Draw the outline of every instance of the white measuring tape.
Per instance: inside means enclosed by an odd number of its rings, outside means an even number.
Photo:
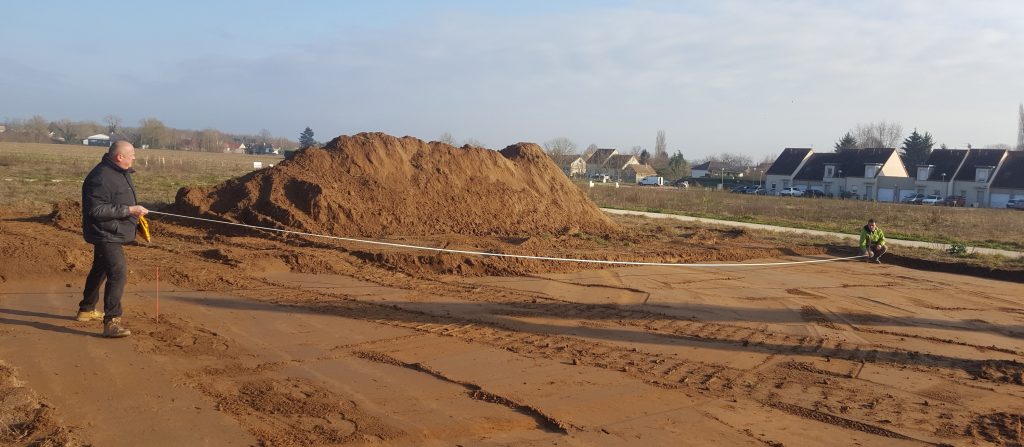
[[[213,223],[243,227],[253,229],[329,239],[402,248],[459,254],[525,259],[585,263],[642,266],[702,267],[736,267],[779,266],[831,262],[863,258],[867,255],[817,260],[797,261],[789,261],[766,263],[672,263],[604,260],[553,257],[509,254],[439,248],[344,237],[318,234],[251,225],[239,223],[153,211],[148,212],[154,214]]]

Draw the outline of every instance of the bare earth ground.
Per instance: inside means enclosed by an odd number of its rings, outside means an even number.
[[[232,231],[156,218],[154,243],[127,247],[132,273],[125,300],[127,323],[135,335],[125,340],[102,339],[99,324],[72,320],[91,254],[74,223],[5,210],[0,228],[0,445],[423,445],[1022,445],[1021,417],[1024,412],[1024,288],[1017,283],[856,262],[731,269],[650,267],[587,269],[561,264],[502,262]],[[612,259],[672,259],[673,249],[687,254],[678,261],[721,260],[743,262],[820,258],[843,255],[818,246],[778,247],[744,233],[630,218],[615,218],[637,242],[558,236],[518,240],[485,238],[409,239],[404,242]]]

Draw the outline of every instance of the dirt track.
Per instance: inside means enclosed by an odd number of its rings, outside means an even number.
[[[784,267],[705,268],[647,267],[594,269],[571,263],[444,254],[299,237],[154,216],[154,243],[127,247],[131,268],[125,319],[135,334],[125,341],[99,338],[100,324],[72,321],[92,251],[81,239],[81,206],[63,201],[49,217],[3,210],[0,230],[0,378],[0,441],[23,445],[417,445],[855,445],[1022,444],[1024,319],[1020,284],[847,261]],[[750,262],[848,256],[849,247],[775,244],[744,230],[704,228],[681,222],[606,217],[533,144],[521,143],[497,152],[377,134],[358,134],[300,153],[292,160],[208,188],[179,190],[174,211],[265,226],[430,246],[516,254],[660,262]]]
[[[97,445],[458,445],[838,445],[1021,444],[1020,417],[1024,410],[1022,297],[1020,284],[851,262],[779,268],[689,269],[655,267],[582,270],[573,266],[442,256],[240,232],[231,233],[157,219],[154,245],[128,247],[132,271],[126,304],[126,320],[136,335],[123,341],[98,338],[99,324],[71,321],[90,255],[73,222],[10,213],[0,223],[0,250],[9,262],[0,267],[0,357],[27,387],[7,386],[0,398],[10,409],[11,390],[33,391],[47,405],[45,422],[15,445],[54,433]],[[610,240],[553,235],[531,238],[408,238],[403,241],[528,253],[587,254],[603,258],[748,261],[830,256],[825,247],[774,247],[740,231],[709,230],[680,224],[616,217],[624,236]],[[156,267],[160,267],[160,322],[155,321]],[[5,412],[29,419],[39,411]]]

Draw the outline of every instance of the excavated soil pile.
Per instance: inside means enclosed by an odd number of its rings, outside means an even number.
[[[439,142],[427,142],[411,137],[398,138],[380,133],[362,133],[357,135],[337,137],[323,148],[311,148],[298,152],[293,159],[213,187],[185,188],[179,191],[174,209],[182,213],[220,217],[255,225],[291,228],[313,233],[370,237],[454,234],[484,236],[508,236],[569,233],[612,234],[619,230],[559,169],[535,143],[518,143],[499,151],[468,147],[458,148]]]

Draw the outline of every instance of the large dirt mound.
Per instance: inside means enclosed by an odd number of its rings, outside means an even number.
[[[500,236],[572,233],[610,234],[618,231],[617,227],[570,181],[535,143],[518,143],[499,151],[468,147],[458,148],[439,142],[427,142],[411,137],[398,138],[380,133],[363,133],[335,138],[323,148],[312,148],[298,152],[293,159],[213,187],[181,189],[173,209],[193,215],[213,215],[256,225],[293,228],[315,233],[377,237],[394,236],[451,234]]]

